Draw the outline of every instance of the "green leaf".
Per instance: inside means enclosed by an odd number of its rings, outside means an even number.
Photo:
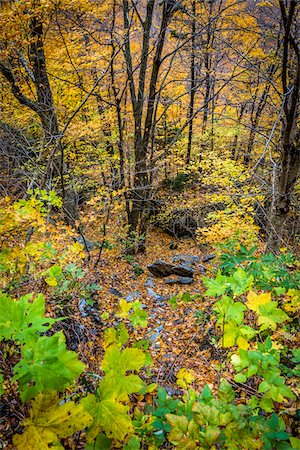
[[[233,321],[239,324],[243,321],[244,317],[243,311],[244,311],[248,308],[240,302],[236,302],[231,298],[227,296],[223,296],[222,299],[215,303],[214,309],[219,316],[218,323],[221,324],[231,321]]]
[[[140,448],[140,442],[141,442],[139,437],[137,436],[133,436],[129,438],[128,442],[124,445],[123,450],[139,450]]]
[[[203,282],[206,287],[208,288],[204,295],[206,296],[210,296],[215,297],[223,295],[227,290],[229,287],[228,277],[222,275],[220,271],[218,271],[217,276],[213,279],[206,277],[203,278]]]
[[[127,371],[132,370],[132,371],[141,369],[144,365],[146,360],[146,355],[142,350],[135,348],[127,348],[122,351],[115,345],[111,345],[106,351],[102,363],[102,370],[107,373],[110,371],[117,372],[124,375]]]
[[[133,374],[127,375],[117,374],[113,372],[108,373],[101,382],[98,389],[101,398],[108,398],[112,397],[117,399],[119,401],[128,401],[131,394],[141,392],[146,386],[139,376]]]
[[[50,318],[45,318],[45,300],[42,294],[37,295],[37,297],[33,300],[33,294],[28,294],[28,295],[21,297],[20,300],[14,300],[9,297],[2,295],[0,297],[0,339],[12,339],[20,343],[25,343],[30,338],[36,339],[39,333],[43,333],[50,329],[53,323],[55,323],[57,320]]]
[[[239,383],[243,383],[246,382],[247,378],[248,377],[244,374],[241,373],[237,374],[234,376],[234,380]]]
[[[125,436],[133,432],[133,426],[132,421],[129,415],[129,407],[117,401],[113,398],[108,398],[94,404],[93,408],[94,414],[94,420],[92,424],[89,428],[87,434],[88,441],[92,440],[102,431],[104,431],[107,437],[113,439],[124,440]]]
[[[62,392],[81,374],[84,369],[84,364],[79,361],[76,353],[66,349],[65,338],[62,332],[58,332],[51,336],[43,336],[38,338],[36,342],[24,345],[22,349],[22,358],[17,364],[14,369],[15,375],[12,381],[18,381],[19,385],[20,394],[23,401],[27,401],[41,392],[57,391]]]
[[[218,391],[218,397],[220,400],[225,402],[228,403],[232,402],[235,398],[235,393],[231,385],[226,379],[222,379]]]
[[[97,437],[95,441],[96,442],[88,443],[86,446],[86,450],[110,450],[112,447],[112,439],[107,438],[104,433],[100,433]]]
[[[240,268],[238,268],[229,279],[231,289],[235,295],[240,295],[248,291],[252,288],[254,278],[253,277],[253,276],[248,274],[244,269]]]
[[[260,330],[264,330],[269,329],[276,330],[278,324],[286,322],[289,318],[285,312],[281,308],[277,308],[278,302],[272,301],[270,302],[259,306],[259,316],[257,320],[258,325],[261,325]]]
[[[290,442],[293,449],[295,449],[299,450],[300,448],[300,439],[296,437],[289,437]]]

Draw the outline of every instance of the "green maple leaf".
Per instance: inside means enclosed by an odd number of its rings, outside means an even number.
[[[254,278],[241,268],[239,268],[233,273],[232,277],[229,278],[230,286],[235,296],[236,295],[240,295],[248,291],[252,288]]]
[[[129,401],[129,396],[133,393],[142,391],[145,387],[145,384],[138,375],[130,374],[131,375],[116,374],[113,372],[109,372],[104,378],[101,382],[98,391],[102,399],[113,397],[120,401]]]
[[[247,309],[245,305],[240,302],[236,302],[231,298],[227,296],[223,296],[222,299],[215,303],[214,309],[219,316],[218,323],[222,324],[225,322],[233,321],[238,324],[239,324],[243,321],[244,317],[243,311]]]
[[[87,411],[93,411],[94,420],[87,432],[87,438],[88,442],[93,441],[98,436],[100,432],[105,432],[106,436],[113,439],[124,440],[125,436],[133,431],[133,426],[132,421],[129,415],[129,407],[119,402],[113,397],[97,401],[94,395],[90,395],[83,400],[82,403]]]
[[[220,271],[218,271],[217,276],[213,279],[206,277],[203,278],[203,281],[204,285],[208,288],[204,295],[206,296],[210,296],[215,297],[223,295],[228,289],[230,285],[228,281],[228,277],[222,275]]]
[[[14,369],[15,375],[12,381],[19,381],[19,386],[20,394],[23,401],[27,401],[36,395],[41,392],[47,392],[55,390],[61,392],[77,378],[81,374],[84,369],[84,364],[79,361],[76,353],[66,349],[65,338],[62,332],[58,332],[51,336],[43,336],[38,338],[37,341],[26,345],[22,349],[22,358],[17,364]]]
[[[122,351],[115,345],[111,345],[106,351],[102,363],[102,370],[107,373],[111,371],[123,374],[130,370],[138,370],[142,368],[145,363],[146,359],[146,354],[141,350],[137,348],[127,348]]]
[[[278,302],[272,301],[259,306],[259,315],[257,321],[258,325],[261,325],[260,330],[262,331],[268,329],[276,330],[277,325],[285,322],[289,320],[289,316],[281,309],[277,308]]]
[[[44,317],[45,311],[45,300],[42,294],[37,295],[37,297],[33,300],[33,294],[29,294],[22,297],[18,300],[14,300],[7,296],[3,295],[0,296],[0,339],[12,339],[20,343],[25,343],[30,338],[37,338],[38,334],[46,331],[58,320]]]

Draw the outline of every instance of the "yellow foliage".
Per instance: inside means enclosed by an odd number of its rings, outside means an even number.
[[[189,369],[181,368],[177,374],[177,384],[184,389],[186,389],[187,388],[189,384],[191,384],[195,381],[195,377],[192,372],[193,371],[187,370]]]
[[[254,311],[257,313],[259,312],[259,308],[260,306],[270,302],[271,300],[271,292],[265,292],[261,294],[258,294],[253,291],[249,291],[247,297],[247,303],[246,301],[247,306],[250,310]]]

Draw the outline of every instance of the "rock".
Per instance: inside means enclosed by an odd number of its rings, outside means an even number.
[[[146,309],[149,307],[145,304],[141,304],[140,307],[142,309]]]
[[[171,275],[177,275],[185,277],[189,277],[192,278],[193,276],[194,270],[190,265],[184,264],[176,265],[169,263],[166,262],[162,260],[158,260],[153,263],[154,264],[148,265],[148,270],[154,275],[158,277],[165,277]]]
[[[215,258],[217,256],[213,254],[209,254],[204,256],[203,255],[202,261],[204,262],[208,262]]]
[[[153,276],[149,277],[148,277],[145,282],[145,286],[148,287],[153,288],[155,287],[155,283],[152,277]]]
[[[120,298],[123,298],[123,296],[121,292],[114,288],[110,288],[108,292],[113,295]]]
[[[169,278],[166,280],[165,281],[166,284],[180,284],[185,285],[193,283],[193,278],[187,277],[177,276],[174,278]]]
[[[178,325],[184,323],[184,319],[177,319],[172,322],[176,325]]]
[[[200,263],[200,258],[197,256],[186,254],[179,254],[181,255],[176,255],[174,256],[172,261],[175,262],[181,262],[186,264],[195,265],[197,264],[195,263]]]
[[[197,229],[207,226],[205,219],[210,212],[214,212],[218,210],[224,210],[225,206],[222,202],[217,203],[202,205],[192,208],[185,207],[179,208],[175,208],[167,213],[159,214],[154,222],[154,224],[169,234],[177,238],[186,237],[195,237]]]
[[[132,302],[136,299],[140,297],[142,294],[140,292],[136,291],[133,292],[128,294],[125,299],[126,299],[127,302]]]
[[[206,269],[203,265],[199,264],[198,267],[202,274],[203,272],[205,274],[206,273]]]
[[[80,298],[79,300],[78,307],[80,312],[82,316],[83,317],[87,317],[88,315],[88,313],[86,311],[86,300],[84,298]]]
[[[157,340],[157,339],[160,335],[164,328],[164,326],[163,325],[159,325],[156,329],[152,331],[149,337],[149,340],[153,342]]]
[[[90,251],[96,248],[96,244],[92,242],[86,238],[83,238],[80,234],[80,236],[75,237],[75,241],[82,245],[86,251]]]
[[[78,304],[78,308],[83,318],[90,316],[94,323],[99,324],[99,325],[102,324],[102,321],[98,311],[96,308],[89,304],[88,304],[84,298],[80,298]]]
[[[160,302],[165,302],[169,300],[169,298],[165,296],[163,296],[154,292],[153,289],[152,289],[148,287],[147,290],[150,296],[154,298],[155,301]]]

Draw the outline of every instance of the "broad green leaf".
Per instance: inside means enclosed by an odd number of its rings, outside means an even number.
[[[19,385],[20,394],[23,401],[27,401],[36,395],[41,392],[57,391],[62,392],[81,374],[84,369],[84,364],[79,361],[76,353],[66,349],[65,338],[62,332],[58,332],[51,336],[43,336],[38,338],[36,342],[32,342],[23,346],[22,351],[22,358],[17,364],[14,369],[15,375],[12,381],[18,381]]]
[[[253,280],[254,280],[253,276],[248,274],[244,269],[240,268],[238,268],[229,279],[230,285],[231,290],[233,291],[234,295],[240,295],[250,290],[253,284]]]
[[[263,330],[269,329],[276,330],[278,324],[284,323],[290,319],[285,312],[281,309],[276,307],[279,303],[272,301],[259,306],[259,315],[257,321],[258,325],[261,325],[260,329]]]
[[[101,382],[98,389],[99,394],[100,398],[104,399],[112,397],[117,399],[119,401],[128,401],[129,397],[127,397],[133,393],[137,393],[145,388],[145,384],[138,375],[131,374],[129,375],[117,374],[112,371],[107,374]]]
[[[37,297],[33,300],[33,294],[29,294],[22,297],[18,300],[14,300],[7,296],[3,295],[0,296],[0,339],[12,339],[20,343],[25,343],[30,337],[36,339],[39,333],[43,333],[50,329],[53,323],[57,321],[56,319],[48,318],[44,317],[45,311],[45,300],[42,294],[37,295]]]
[[[97,437],[95,441],[95,442],[88,443],[85,450],[110,450],[112,447],[112,440],[106,437],[104,433],[100,433]]]
[[[132,436],[132,438],[131,436],[125,445],[124,444],[123,450],[139,450],[140,448],[140,442],[141,442],[139,437],[137,436]]]
[[[218,322],[221,326],[225,322],[234,321],[239,325],[243,320],[244,316],[243,312],[247,308],[240,302],[236,302],[231,298],[227,296],[223,296],[222,299],[215,303],[214,309],[218,315]]]
[[[293,449],[299,450],[300,448],[300,439],[296,437],[289,437],[290,442]]]
[[[234,380],[239,383],[243,383],[246,382],[247,378],[248,377],[244,374],[242,373],[238,373],[240,374],[236,374],[234,377]]]
[[[203,282],[206,287],[208,288],[204,295],[206,296],[210,296],[215,297],[223,295],[227,290],[229,288],[228,277],[222,275],[220,271],[219,271],[216,277],[213,279],[206,277],[203,278]]]
[[[122,351],[115,345],[111,345],[106,351],[102,363],[102,370],[107,373],[110,371],[126,374],[126,371],[132,370],[132,371],[141,369],[145,363],[146,357],[145,353],[141,350],[136,348],[127,348]]]
[[[218,397],[220,400],[225,402],[228,403],[232,402],[235,398],[235,393],[231,385],[226,379],[222,379],[218,391]]]

